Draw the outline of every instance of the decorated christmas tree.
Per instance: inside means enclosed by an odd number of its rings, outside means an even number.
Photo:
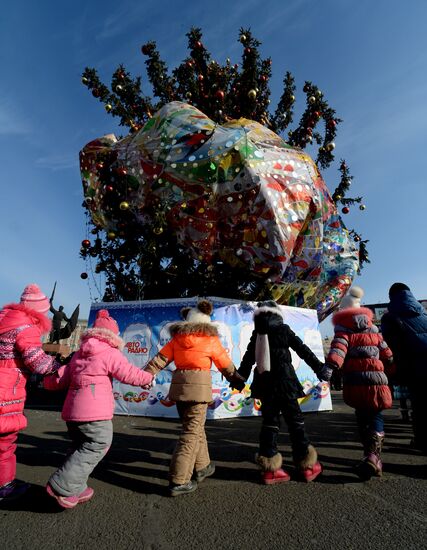
[[[82,242],[81,254],[87,263],[87,270],[81,276],[96,285],[104,300],[136,300],[208,295],[250,300],[272,297],[281,303],[317,308],[321,319],[335,307],[350,284],[355,273],[368,259],[364,239],[355,231],[346,229],[336,210],[340,203],[344,215],[355,204],[364,209],[361,197],[347,197],[352,178],[344,159],[339,164],[340,180],[334,192],[330,194],[318,171],[330,166],[334,159],[335,140],[339,119],[317,86],[307,81],[302,88],[307,102],[298,125],[292,130],[296,88],[292,74],[286,73],[281,97],[275,110],[270,110],[270,82],[272,61],[260,57],[260,42],[253,37],[249,29],[241,29],[239,35],[243,50],[241,62],[234,64],[228,58],[223,65],[213,59],[203,43],[200,29],[194,28],[187,34],[189,55],[178,67],[169,72],[153,41],[141,47],[153,93],[152,98],[141,91],[141,77],[133,78],[122,64],[114,73],[110,89],[102,83],[95,68],[86,68],[82,77],[83,82],[111,115],[118,118],[125,131],[122,137],[107,135],[88,144],[81,152],[81,166],[87,214],[87,236]],[[303,151],[308,147],[318,150],[315,161]],[[105,280],[105,288],[101,287],[97,273]]]

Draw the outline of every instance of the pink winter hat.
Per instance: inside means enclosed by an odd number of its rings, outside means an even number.
[[[20,299],[20,303],[26,307],[34,310],[38,312],[43,314],[48,312],[50,308],[49,300],[41,291],[37,284],[30,284],[25,287]]]
[[[101,328],[106,329],[111,331],[118,336],[119,332],[119,328],[117,323],[109,314],[108,310],[103,309],[98,311],[93,327],[97,328]]]

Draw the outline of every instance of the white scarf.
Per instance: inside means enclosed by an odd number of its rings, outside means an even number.
[[[259,373],[259,374],[270,371],[270,354],[269,343],[267,334],[257,334],[256,344],[255,351],[255,355],[256,367]]]

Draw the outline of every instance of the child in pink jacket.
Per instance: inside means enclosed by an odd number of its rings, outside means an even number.
[[[44,387],[51,390],[68,389],[61,416],[66,422],[74,450],[66,459],[63,465],[52,474],[46,487],[48,494],[55,498],[62,507],[71,508],[92,498],[94,491],[87,484],[88,477],[107,452],[111,444],[113,434],[112,421],[114,406],[112,387],[112,378],[134,386],[144,386],[151,383],[153,376],[131,364],[121,352],[125,343],[118,335],[120,331],[116,322],[109,314],[107,310],[99,310],[93,328],[88,330],[82,335],[80,348],[73,356],[70,362],[55,374],[45,378]]]

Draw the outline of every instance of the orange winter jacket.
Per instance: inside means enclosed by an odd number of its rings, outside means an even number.
[[[174,401],[187,401],[203,403],[212,402],[212,384],[210,370],[213,362],[216,366],[227,379],[232,379],[236,369],[220,341],[217,329],[214,325],[207,323],[178,322],[170,327],[172,338],[146,366],[145,370],[155,375],[173,361],[177,369],[173,372],[169,394],[169,398]]]

